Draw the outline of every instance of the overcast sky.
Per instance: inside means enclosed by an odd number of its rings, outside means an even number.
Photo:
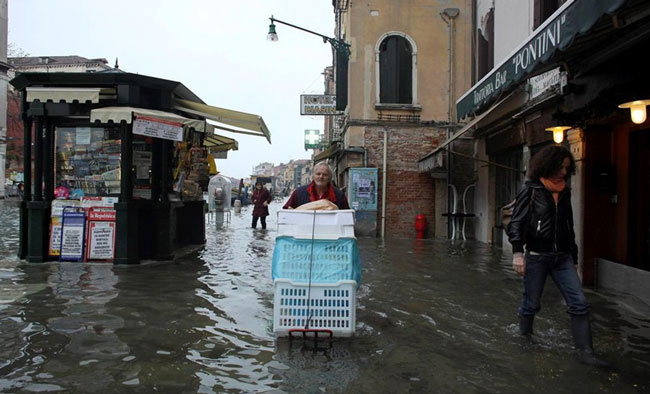
[[[270,16],[330,36],[334,36],[334,18],[331,0],[118,0],[104,1],[72,0],[9,0],[9,42],[32,56],[52,56],[75,55],[91,58],[106,58],[112,67],[118,57],[120,68],[127,71],[181,82],[208,104],[263,116],[273,138],[271,146],[264,138],[224,132],[219,133],[239,140],[239,151],[229,151],[228,159],[217,161],[218,169],[225,175],[239,178],[249,176],[254,165],[262,162],[285,163],[292,159],[310,158],[311,152],[303,149],[305,129],[323,129],[323,118],[300,116],[299,94],[323,94],[323,69],[332,63],[331,47],[318,37],[277,23],[278,42],[266,41]]]

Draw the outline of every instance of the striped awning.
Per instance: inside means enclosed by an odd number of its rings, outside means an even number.
[[[101,88],[77,88],[55,87],[26,87],[26,98],[27,102],[34,102],[36,101],[44,103],[48,102],[59,103],[63,102],[68,103],[78,102],[79,103],[99,103]]]
[[[124,121],[129,125],[138,115],[151,117],[183,124],[185,127],[192,128],[197,131],[202,132],[211,132],[212,128],[203,120],[197,119],[190,119],[174,113],[156,110],[131,107],[104,107],[100,108],[92,109],[90,115],[90,121],[94,123],[96,122],[103,123],[119,123]]]
[[[236,129],[219,125],[214,125],[215,128],[231,132],[265,137],[270,144],[271,142],[271,136],[269,130],[261,116],[212,106],[196,102],[176,98],[174,109],[186,113],[200,116],[218,123],[236,127]]]
[[[231,150],[238,150],[238,142],[234,139],[219,135],[220,134],[213,134],[211,135],[207,135],[205,136],[203,145],[208,148],[212,152],[221,152]]]

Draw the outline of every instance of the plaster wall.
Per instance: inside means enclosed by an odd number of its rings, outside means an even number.
[[[448,27],[439,14],[446,8],[459,8],[460,13],[455,19],[455,31],[453,68],[455,75],[454,94],[457,98],[471,86],[471,0],[432,1],[422,0],[378,0],[371,2],[353,2],[343,18],[345,39],[351,43],[351,53],[349,67],[349,114],[351,119],[376,119],[376,59],[377,55],[375,51],[382,37],[387,33],[394,32],[403,34],[409,37],[415,45],[414,51],[417,50],[417,61],[414,76],[417,80],[417,96],[415,104],[422,107],[420,114],[421,120],[447,120],[449,104],[448,79]]]
[[[532,33],[533,19],[533,15],[532,0],[523,1],[521,0],[494,0],[494,12],[495,16],[494,31],[494,64],[497,65],[512,54],[513,50],[521,44]]]

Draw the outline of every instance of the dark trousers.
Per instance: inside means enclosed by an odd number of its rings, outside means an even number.
[[[260,219],[262,229],[266,229],[266,217],[264,216],[259,217],[255,216],[253,216],[252,223],[252,228],[256,228],[258,219]]]
[[[546,279],[549,276],[553,279],[563,296],[568,308],[568,313],[572,315],[584,315],[588,313],[588,307],[579,278],[573,264],[573,258],[569,255],[557,255],[553,256],[537,255],[526,253],[526,268],[525,275],[523,279],[524,285],[523,301],[519,309],[519,314],[523,316],[531,316],[538,312],[541,308],[540,302]]]

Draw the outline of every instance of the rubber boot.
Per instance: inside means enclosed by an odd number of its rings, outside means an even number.
[[[531,336],[531,335],[533,331],[533,326],[534,316],[536,315],[519,315],[519,324],[520,334],[527,337]]]
[[[572,332],[575,346],[578,353],[578,358],[581,363],[588,365],[603,367],[609,367],[609,364],[602,360],[596,357],[593,351],[591,328],[588,314],[584,315],[572,315]]]

